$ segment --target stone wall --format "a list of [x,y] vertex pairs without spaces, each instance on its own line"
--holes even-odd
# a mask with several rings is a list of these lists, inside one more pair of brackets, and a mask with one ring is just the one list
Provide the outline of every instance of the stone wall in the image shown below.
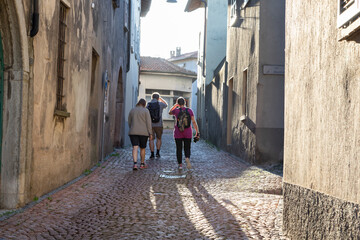
[[[360,87],[358,62],[360,50],[359,37],[346,41],[338,41],[339,30],[336,25],[337,17],[337,7],[334,1],[327,0],[321,3],[311,3],[288,1],[286,13],[286,56],[285,115],[284,180],[289,183],[324,193],[343,200],[360,203],[359,185],[360,173],[360,164],[359,160],[360,152]],[[308,11],[309,7],[312,11]]]
[[[126,80],[127,48],[128,33],[124,30],[126,6],[124,1],[116,8],[111,0],[90,2],[86,0],[72,1],[67,0],[57,1],[39,1],[40,24],[38,34],[32,38],[28,34],[31,28],[32,1],[18,1],[0,0],[0,29],[4,45],[5,65],[5,87],[4,110],[2,155],[1,184],[1,207],[14,208],[25,204],[34,198],[52,190],[77,177],[85,170],[92,167],[108,153],[112,152],[116,125],[115,114],[118,79]],[[57,70],[58,56],[60,1],[66,5],[65,57],[64,74],[64,97],[63,108],[71,115],[65,118],[55,114],[58,76]],[[104,83],[105,75],[108,82],[106,116],[103,115],[104,107]]]
[[284,201],[284,208],[283,212],[284,220],[284,229],[287,235],[293,239],[358,239],[360,235],[360,208],[359,204],[349,202],[309,189],[300,187],[292,184],[284,183],[283,187]]
[[[89,1],[83,0],[79,1],[63,1],[67,6],[67,20],[64,75],[64,104],[71,117],[64,119],[53,114],[56,103],[58,47],[59,23],[59,1],[43,1],[40,5],[40,30],[33,43],[34,53],[34,114],[33,137],[33,156],[31,186],[31,197],[39,196],[59,186],[81,174],[85,169],[89,169],[105,155],[113,151],[115,124],[115,114],[118,79],[126,79],[126,48],[127,36],[124,30],[125,12],[125,4],[122,0],[120,8],[114,8],[112,1],[95,2],[93,7]],[[104,85],[104,80],[108,80],[108,90],[105,94]],[[107,94],[107,107],[103,107],[104,95]]]

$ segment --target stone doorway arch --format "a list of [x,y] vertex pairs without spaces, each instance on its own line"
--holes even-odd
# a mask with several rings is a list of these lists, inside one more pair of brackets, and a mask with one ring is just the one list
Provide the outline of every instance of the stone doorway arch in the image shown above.
[[32,82],[30,81],[29,52],[28,44],[29,40],[26,30],[27,25],[25,19],[24,7],[21,1],[5,0],[0,0],[0,29],[3,54],[3,76],[4,92],[1,101],[3,105],[2,114],[2,124],[1,163],[0,208],[16,208],[25,204],[29,199],[30,182],[31,150],[31,139],[32,119],[27,117],[32,115],[31,110],[31,95]]
[[123,73],[122,68],[120,68],[119,73],[117,86],[116,97],[115,121],[115,128],[114,143],[114,147],[122,147],[124,143],[124,96],[123,77]]

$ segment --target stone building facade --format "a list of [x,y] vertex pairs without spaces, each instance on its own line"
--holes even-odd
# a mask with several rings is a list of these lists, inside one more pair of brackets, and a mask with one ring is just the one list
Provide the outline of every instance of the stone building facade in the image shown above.
[[325,0],[320,2],[310,1],[286,1],[286,23],[285,72],[286,76],[285,89],[285,132],[284,155],[284,227],[290,239],[359,239],[360,233],[360,217],[359,212],[360,194],[360,71],[358,66],[360,46],[359,28],[360,24],[359,13],[359,1],[339,1]]
[[219,60],[211,75],[211,81],[205,85],[205,91],[199,93],[204,99],[204,112],[200,111],[203,121],[201,128],[202,135],[219,147],[248,161],[257,164],[282,162],[283,150],[284,112],[284,82],[285,0],[274,0],[264,1],[254,0],[250,1],[238,0],[228,0],[227,5],[227,12],[222,13],[227,16],[226,56]]
[[285,6],[285,0],[277,0],[259,1],[255,0],[247,1],[229,0],[228,17],[227,48],[226,61],[223,66],[227,69],[227,75],[221,83],[225,84],[226,96],[222,106],[212,105],[222,107],[226,117],[224,115],[226,129],[223,133],[223,142],[231,153],[235,154],[252,163],[259,164],[282,161],[284,122],[284,76]]
[[0,70],[2,88],[1,95],[2,110],[1,115],[1,170],[0,207],[5,208],[13,208],[21,206],[75,178],[93,166],[107,154],[113,151],[114,143],[124,137],[123,127],[117,125],[124,117],[123,111],[116,115],[116,99],[124,99],[126,73],[129,60],[128,51],[130,16],[130,1],[105,0],[68,0],[50,1],[0,0],[0,9],[1,57],[3,64]]

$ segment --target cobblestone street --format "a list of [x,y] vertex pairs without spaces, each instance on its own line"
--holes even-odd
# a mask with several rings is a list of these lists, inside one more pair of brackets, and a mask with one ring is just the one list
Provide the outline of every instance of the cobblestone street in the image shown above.
[[[265,170],[251,166],[212,146],[203,141],[192,143],[192,155],[191,160],[193,168],[190,172],[185,168],[181,171],[177,170],[175,151],[175,145],[172,135],[169,131],[164,135],[160,159],[147,160],[148,169],[132,171],[131,148],[118,150],[91,173],[68,187],[46,198],[34,206],[0,222],[0,239],[277,239],[287,239],[281,234],[283,201],[281,194],[282,177]],[[147,159],[149,154],[147,149]]]

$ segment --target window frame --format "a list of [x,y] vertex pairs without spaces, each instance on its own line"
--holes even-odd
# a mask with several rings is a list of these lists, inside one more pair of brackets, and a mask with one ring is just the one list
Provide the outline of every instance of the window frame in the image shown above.
[[[349,7],[345,9],[342,7],[344,3],[347,0],[338,0],[338,6],[337,23],[337,27],[340,28],[344,27],[347,25],[351,24],[351,22],[352,20],[360,15],[360,0],[353,0],[353,2]],[[352,0],[349,0],[349,4],[351,1]]]
[[54,114],[60,117],[64,117],[65,118],[70,116],[70,113],[67,112],[64,106],[64,96],[65,98],[64,92],[65,70],[66,55],[67,35],[68,27],[67,22],[69,7],[66,2],[60,1],[59,10],[59,25],[58,38],[57,61],[57,80],[56,99],[55,112]]
[[242,85],[241,96],[241,114],[240,119],[241,121],[245,121],[248,115],[248,109],[247,105],[248,101],[247,102],[248,93],[247,88],[248,90],[248,68],[245,68],[243,71]]
[[230,15],[230,26],[232,26],[236,23],[238,18],[239,18],[238,13],[239,12],[238,9],[238,3],[237,5],[238,0],[231,0]]

